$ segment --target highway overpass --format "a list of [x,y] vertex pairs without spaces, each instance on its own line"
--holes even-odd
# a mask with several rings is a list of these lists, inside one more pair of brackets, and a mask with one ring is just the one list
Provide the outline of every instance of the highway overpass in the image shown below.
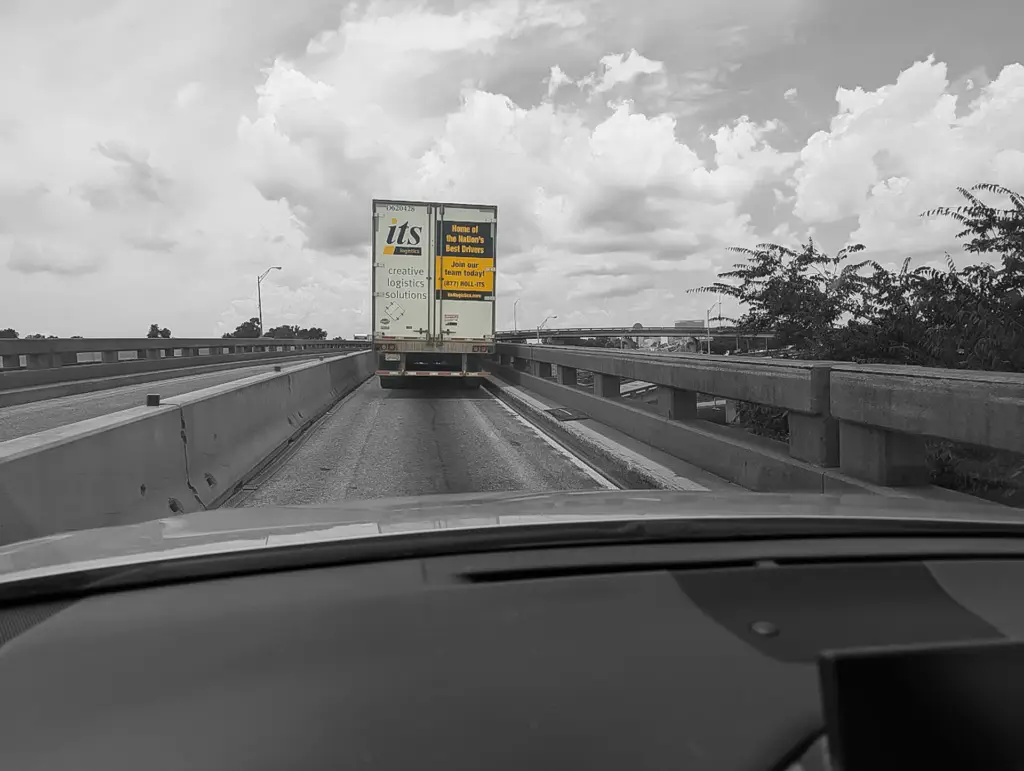
[[[72,530],[158,518],[222,506],[321,503],[345,499],[428,495],[433,493],[660,488],[698,491],[805,492],[912,497],[960,497],[929,485],[924,442],[929,437],[1024,453],[1024,375],[698,355],[664,355],[605,349],[502,343],[491,366],[492,379],[484,390],[463,390],[442,384],[415,390],[382,391],[375,381],[373,352],[315,349],[310,361],[248,362],[265,369],[228,382],[184,383],[147,404],[137,389],[124,409],[0,441],[0,544]],[[771,441],[710,418],[715,401],[759,403],[789,411],[789,441]],[[649,404],[629,397],[623,390],[646,394]],[[245,346],[281,345],[279,341],[245,342]],[[83,341],[81,350],[103,348],[95,341]]]
[[495,336],[498,340],[511,342],[519,340],[536,339],[539,335],[542,339],[553,340],[572,338],[615,338],[624,337],[633,338],[668,337],[672,338],[693,337],[711,337],[717,339],[739,339],[769,343],[775,339],[774,333],[741,333],[729,328],[712,328],[709,334],[707,327],[645,327],[638,329],[629,327],[547,328],[498,331]]

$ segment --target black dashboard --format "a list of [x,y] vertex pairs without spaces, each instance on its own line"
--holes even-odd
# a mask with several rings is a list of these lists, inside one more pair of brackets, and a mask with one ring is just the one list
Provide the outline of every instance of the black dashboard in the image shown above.
[[857,646],[1024,638],[1024,544],[1018,539],[978,538],[788,539],[762,541],[531,549],[283,570],[262,570],[258,553],[250,556],[251,569],[235,575],[5,603],[0,608],[0,753],[4,769],[51,771],[359,769],[489,769],[760,771],[788,768],[823,728],[815,660],[822,650]]

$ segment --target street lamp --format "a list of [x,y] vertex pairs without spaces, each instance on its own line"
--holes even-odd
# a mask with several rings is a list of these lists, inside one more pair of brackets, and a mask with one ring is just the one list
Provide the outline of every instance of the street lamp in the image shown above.
[[521,298],[515,300],[513,308],[514,331],[518,331],[516,311],[517,306]]
[[548,320],[552,319],[556,319],[559,317],[556,315],[549,315],[540,324],[537,329],[537,339],[539,344],[541,342],[540,333],[541,328],[546,324]]
[[257,281],[258,297],[259,329],[259,336],[263,338],[263,321],[261,295],[261,283],[272,270],[281,270],[281,266],[274,266],[267,269],[263,274],[259,276]]
[[718,306],[718,318],[720,323],[721,317],[721,296],[719,293],[718,300],[707,309],[706,314],[706,325],[707,347],[707,352],[709,356],[711,353],[710,315],[711,310]]

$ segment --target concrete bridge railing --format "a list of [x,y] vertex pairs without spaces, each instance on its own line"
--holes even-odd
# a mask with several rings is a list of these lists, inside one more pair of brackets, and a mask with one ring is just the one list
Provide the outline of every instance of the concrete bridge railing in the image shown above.
[[113,339],[73,338],[69,339],[38,339],[22,340],[0,339],[0,392],[71,382],[183,369],[306,355],[313,353],[336,353],[369,348],[369,343],[361,341],[329,340],[320,341],[264,338],[215,338],[211,339],[171,338]]
[[[630,351],[506,343],[497,345],[495,372],[643,441],[754,490],[819,489],[826,492],[876,487],[917,488],[929,485],[924,441],[935,438],[1024,454],[1024,375],[926,368],[698,355],[659,355]],[[698,419],[698,393],[782,409],[788,412],[789,445]],[[635,380],[658,385],[657,411],[646,410],[621,397],[622,380]],[[593,390],[582,390],[576,382],[580,370],[593,373]]]

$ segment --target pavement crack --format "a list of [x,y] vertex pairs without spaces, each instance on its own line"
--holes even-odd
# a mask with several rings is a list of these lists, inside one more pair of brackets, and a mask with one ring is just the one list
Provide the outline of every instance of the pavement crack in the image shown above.
[[175,405],[178,410],[181,428],[180,433],[182,444],[184,458],[185,482],[197,502],[203,511],[208,511],[207,506],[202,500],[196,488],[191,481],[189,463],[188,449],[187,428],[183,410],[180,405]]

